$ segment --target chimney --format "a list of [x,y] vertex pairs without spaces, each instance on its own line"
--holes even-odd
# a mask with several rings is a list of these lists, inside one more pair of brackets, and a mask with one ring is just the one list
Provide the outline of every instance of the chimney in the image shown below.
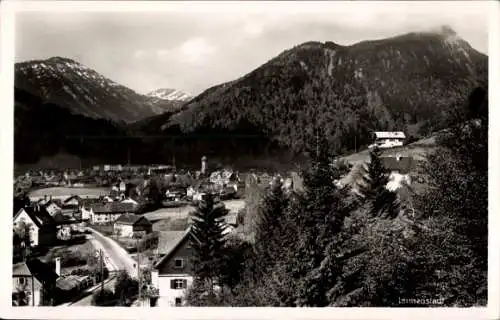
[[60,261],[60,257],[56,257],[58,258],[55,258],[55,273],[59,276],[60,276],[61,266]]

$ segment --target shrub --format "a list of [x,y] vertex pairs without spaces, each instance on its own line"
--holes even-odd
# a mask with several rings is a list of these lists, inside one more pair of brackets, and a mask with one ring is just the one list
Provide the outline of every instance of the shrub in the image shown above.
[[138,281],[130,277],[125,271],[122,271],[118,274],[115,286],[115,293],[117,300],[118,305],[123,306],[130,306],[138,293]]
[[91,303],[94,306],[112,306],[116,305],[116,301],[115,296],[112,291],[108,289],[103,289],[105,290],[99,290],[93,294],[92,298]]

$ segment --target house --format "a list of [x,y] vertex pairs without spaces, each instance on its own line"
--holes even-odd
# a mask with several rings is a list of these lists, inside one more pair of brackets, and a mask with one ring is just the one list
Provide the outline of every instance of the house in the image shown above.
[[55,243],[57,236],[56,234],[57,230],[55,222],[48,212],[42,206],[34,205],[36,206],[22,208],[13,216],[13,225],[14,229],[21,229],[26,227],[30,241],[29,246],[49,246]]
[[82,220],[85,216],[89,216],[89,221],[93,224],[105,224],[112,223],[118,219],[122,214],[131,213],[136,213],[140,207],[131,203],[109,202],[104,204],[100,203],[97,203],[93,205],[88,209],[84,212],[82,209]]
[[407,174],[401,174],[397,172],[391,172],[390,177],[389,175],[389,180],[386,186],[387,189],[394,192],[401,188],[403,186],[407,186],[411,185],[411,179],[409,175]]
[[60,213],[62,212],[62,208],[58,205],[57,205],[55,201],[51,200],[46,204],[44,206],[46,211],[52,216],[57,215],[55,214]]
[[56,271],[60,269],[60,260],[56,258],[56,268],[54,271],[51,266],[35,258],[24,262],[18,263],[13,265],[12,280],[12,293],[13,305],[19,306],[23,305],[32,306],[43,306],[52,305],[52,300],[55,287],[56,281],[59,276]]
[[220,198],[224,200],[237,198],[238,187],[236,183],[230,182],[230,183],[221,189],[219,193],[220,197]]
[[123,166],[121,165],[110,165],[108,164],[103,166],[103,170],[106,172],[121,172],[123,170]]
[[186,191],[186,194],[187,198],[192,199],[193,199],[194,196],[197,192],[193,186],[189,186]]
[[70,197],[65,199],[62,204],[63,206],[63,208],[78,208],[82,200],[83,199],[78,196],[70,196]]
[[151,176],[152,175],[165,175],[171,172],[173,168],[172,166],[168,165],[160,165],[158,166],[152,166],[148,168],[147,175]]
[[390,148],[399,146],[403,146],[404,142],[406,138],[404,132],[374,132],[374,143],[368,147],[371,148],[377,146],[380,148]]
[[113,232],[121,237],[131,237],[137,233],[147,234],[152,232],[152,223],[143,216],[136,215],[132,214],[123,214],[114,222]]
[[236,173],[231,170],[223,170],[221,171],[216,171],[212,172],[209,178],[210,183],[223,186],[226,185],[231,182],[238,182],[239,180],[237,173]]
[[114,202],[114,198],[113,200],[110,196],[106,196],[102,198],[102,201],[105,202]]
[[138,205],[139,203],[133,199],[129,197],[126,198],[120,202],[123,203],[131,203],[135,205]]
[[77,195],[74,195],[67,198],[62,202],[62,208],[65,209],[72,209],[76,210],[79,207],[82,200],[82,198]]
[[105,203],[106,202],[102,199],[82,199],[81,203],[80,204],[80,208],[79,213],[74,215],[76,217],[84,221],[86,221],[90,220],[91,215],[92,211],[92,206],[99,204]]
[[161,307],[170,306],[180,306],[185,304],[184,297],[187,288],[192,285],[193,279],[191,268],[191,259],[193,252],[189,242],[190,236],[190,228],[184,231],[166,231],[160,233],[158,248],[159,252],[164,253],[164,256],[154,265],[151,277],[153,286],[159,290],[159,296],[157,302],[157,306]]
[[91,277],[87,275],[83,276],[71,275],[66,275],[64,276],[60,276],[56,281],[56,289],[55,294],[57,302],[62,302],[70,300],[68,299],[73,299],[83,292],[82,291],[88,288],[94,284]]
[[178,189],[171,189],[173,190],[168,190],[165,192],[165,196],[166,200],[171,201],[179,201],[187,194],[184,190]]
[[58,239],[67,240],[71,238],[72,231],[80,230],[84,230],[84,224],[82,220],[78,220],[73,217],[65,215],[61,213],[57,213],[57,214],[53,216],[54,222],[56,226],[57,234]]
[[230,213],[227,215],[223,217],[225,218],[223,218],[226,225],[226,226],[223,233],[226,235],[229,234],[234,231],[238,224],[238,214],[236,213]]

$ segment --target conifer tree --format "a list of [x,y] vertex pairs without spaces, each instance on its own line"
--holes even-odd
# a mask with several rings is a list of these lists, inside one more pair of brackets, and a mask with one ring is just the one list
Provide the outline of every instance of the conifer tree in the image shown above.
[[382,163],[381,158],[382,152],[380,148],[376,147],[370,150],[370,162],[366,166],[366,174],[362,176],[362,181],[359,185],[359,190],[361,195],[365,200],[370,201],[374,200],[381,190],[385,189],[388,182],[387,172]]
[[486,303],[487,296],[488,200],[488,99],[487,90],[478,87],[471,93],[467,106],[457,114],[453,124],[449,129],[438,141],[438,150],[427,156],[427,161],[421,168],[421,174],[427,178],[428,190],[417,198],[416,204],[423,217],[433,222],[432,234],[423,239],[426,247],[434,246],[435,250],[430,252],[421,247],[422,262],[413,269],[419,272],[422,285],[440,283],[432,294],[446,296],[445,305],[469,306]]
[[280,248],[282,244],[283,230],[282,222],[284,218],[284,214],[288,204],[288,201],[282,187],[281,181],[275,180],[264,197],[259,209],[259,213],[255,236],[255,246],[256,258],[260,267],[260,272],[265,273],[276,261],[280,259]]
[[224,234],[225,224],[223,217],[227,215],[228,211],[222,203],[215,203],[214,195],[208,195],[200,204],[197,211],[192,216],[193,223],[191,229],[191,245],[194,251],[193,260],[193,270],[195,277],[195,281],[208,287],[208,290],[213,294],[214,285],[220,280],[224,267],[224,249],[225,241]]
[[382,152],[378,147],[374,147],[370,152],[370,162],[367,166],[366,174],[363,177],[361,184],[358,184],[360,195],[363,201],[369,204],[370,208],[370,212],[372,216],[393,217],[397,215],[399,207],[398,201],[396,193],[386,189],[389,179],[386,168],[382,165],[381,156]]
[[344,240],[344,236],[341,231],[344,220],[351,210],[350,206],[345,202],[347,195],[347,189],[336,186],[336,182],[340,177],[342,172],[332,166],[328,143],[325,138],[320,138],[317,151],[314,155],[312,166],[307,171],[303,173],[304,179],[305,192],[297,197],[291,204],[288,225],[294,227],[295,238],[288,242],[286,247],[287,255],[280,265],[286,273],[281,279],[294,282],[287,284],[288,289],[278,294],[281,298],[282,304],[292,306],[327,306],[330,300],[329,291],[335,285],[337,276],[341,269],[342,262],[338,258],[340,245]]

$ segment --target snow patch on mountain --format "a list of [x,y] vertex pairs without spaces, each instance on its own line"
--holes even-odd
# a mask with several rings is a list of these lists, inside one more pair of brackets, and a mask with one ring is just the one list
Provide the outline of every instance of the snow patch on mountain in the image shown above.
[[[171,104],[179,102],[148,97],[109,79],[92,69],[87,67],[76,61],[67,58],[53,57],[45,60],[32,60],[16,64],[16,87],[34,93],[51,102],[65,107],[78,114],[90,117],[109,119],[115,121],[135,122],[154,115],[159,114],[172,107]],[[171,92],[171,98],[187,99],[186,94]]]
[[162,88],[153,91],[147,94],[147,96],[165,100],[174,101],[172,100],[179,101],[187,101],[193,98],[189,95],[181,91],[174,89],[166,88]]

